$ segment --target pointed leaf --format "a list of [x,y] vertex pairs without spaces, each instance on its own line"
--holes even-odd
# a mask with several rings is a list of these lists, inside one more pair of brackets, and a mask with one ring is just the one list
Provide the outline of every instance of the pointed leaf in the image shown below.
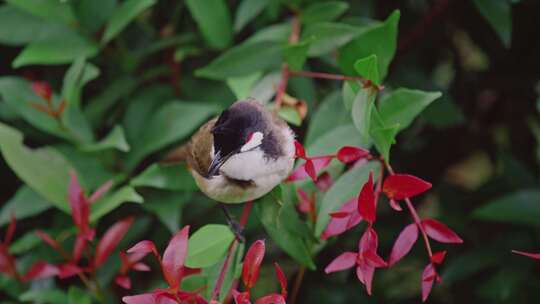
[[436,275],[435,269],[432,263],[429,263],[424,269],[422,276],[421,288],[422,290],[422,300],[424,303],[427,299],[431,291],[437,274]]
[[230,228],[225,225],[209,224],[202,227],[192,234],[189,240],[189,252],[185,262],[186,266],[194,268],[203,268],[211,266],[219,262],[226,254],[228,248],[229,248],[235,237]]
[[435,253],[434,253],[431,258],[431,262],[435,264],[442,264],[443,260],[444,261],[447,251],[440,251]]
[[394,244],[389,258],[389,266],[392,266],[408,254],[414,244],[417,240],[418,236],[418,226],[414,223],[405,227],[401,232]]
[[187,0],[186,4],[202,35],[202,36],[211,48],[223,49],[230,45],[232,41],[232,24],[229,9],[225,0]]
[[365,252],[363,256],[369,266],[376,268],[388,267],[388,263],[381,258],[377,253],[371,250],[370,250],[366,252]]
[[139,242],[126,251],[130,254],[143,253],[151,253],[159,259],[159,254],[153,242],[148,240],[144,240]]
[[170,241],[163,255],[163,258],[161,264],[164,277],[171,288],[175,288],[179,287],[183,274],[184,263],[188,252],[188,238],[190,226],[185,226],[183,229],[176,233]]
[[374,83],[376,85],[380,85],[380,80],[378,68],[377,56],[373,54],[372,55],[359,59],[354,63],[354,68],[359,75]]
[[358,204],[356,198],[353,198],[342,206],[337,212],[340,213],[348,213],[348,216],[341,218],[331,217],[330,221],[321,236],[321,239],[324,240],[332,236],[339,235],[348,230],[354,227],[360,223],[362,219],[357,210],[358,210],[357,206]]
[[444,224],[438,221],[431,219],[426,219],[422,221],[422,225],[426,231],[427,235],[433,239],[443,243],[463,243],[463,240],[454,232],[448,227]]
[[134,19],[145,10],[151,6],[157,1],[153,0],[129,0],[127,1],[123,1],[121,5],[117,7],[107,23],[104,34],[103,33],[102,43],[107,43],[116,36]]
[[282,295],[278,294],[271,294],[258,299],[255,302],[255,304],[286,304],[286,302]]
[[512,250],[513,253],[529,257],[530,258],[537,259],[535,260],[540,260],[540,253],[534,253],[524,252],[522,251]]
[[59,270],[57,266],[50,264],[46,262],[38,262],[34,264],[31,267],[23,277],[23,281],[27,281],[44,278],[56,276],[59,274]]
[[15,233],[16,225],[16,219],[14,214],[12,214],[11,217],[10,223],[8,226],[3,243],[4,243],[4,245],[8,246],[10,245],[12,240]]
[[405,174],[394,174],[387,177],[383,185],[383,191],[390,199],[399,200],[412,197],[422,193],[426,191],[431,188],[432,184],[421,179],[411,175]]
[[119,286],[127,290],[131,289],[131,279],[127,276],[123,275],[121,276],[117,276],[114,280],[115,283]]
[[373,189],[373,172],[370,172],[368,181],[364,184],[359,195],[358,200],[358,211],[361,217],[362,217],[367,221],[372,224],[375,222],[376,214],[376,206],[375,197]]
[[357,160],[362,159],[369,155],[369,151],[365,149],[357,147],[347,146],[341,148],[340,149],[337,154],[337,159],[342,162],[346,164],[357,161]]
[[344,252],[332,261],[325,269],[325,273],[330,273],[338,271],[340,271],[351,268],[355,265],[357,260],[358,254],[354,252]]
[[372,282],[374,274],[375,268],[365,263],[362,263],[357,266],[356,271],[357,277],[361,283],[365,285],[367,294],[371,296],[372,290]]
[[258,240],[252,244],[249,249],[245,256],[242,271],[242,279],[244,284],[246,288],[251,289],[257,281],[259,274],[260,266],[264,257],[265,253],[265,242],[262,240]]
[[121,240],[128,231],[134,219],[133,217],[129,217],[116,223],[107,230],[100,240],[96,248],[95,254],[94,265],[96,267],[100,267],[106,260],[111,253],[116,247]]
[[[320,171],[328,166],[331,161],[333,157],[331,156],[320,156],[314,157],[309,159],[303,164],[293,171],[290,176],[285,180],[289,182],[296,181],[305,179],[310,176],[315,182],[317,179],[316,177]],[[315,178],[312,177],[315,176]]]
[[278,280],[280,284],[281,290],[281,295],[286,298],[287,294],[287,279],[281,268],[277,262],[274,263],[275,270]]
[[318,178],[315,184],[319,191],[324,192],[322,193],[327,192],[334,183],[334,182],[332,179],[332,178],[328,172],[323,172]]

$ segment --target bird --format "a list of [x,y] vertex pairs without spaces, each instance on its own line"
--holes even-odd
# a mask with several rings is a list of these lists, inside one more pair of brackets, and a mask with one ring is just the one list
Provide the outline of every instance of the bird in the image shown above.
[[[276,113],[267,109],[263,104],[252,98],[235,102],[218,116],[203,124],[185,145],[173,151],[166,158],[166,162],[185,160],[188,168],[198,187],[205,195],[214,200],[226,204],[236,204],[255,200],[268,193],[288,177],[294,166],[295,154],[295,134],[284,120],[278,117]],[[230,225],[232,220],[226,208],[223,208]]]

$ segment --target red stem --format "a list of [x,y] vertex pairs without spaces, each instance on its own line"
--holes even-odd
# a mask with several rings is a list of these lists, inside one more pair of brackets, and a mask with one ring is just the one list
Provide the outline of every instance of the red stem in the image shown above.
[[362,77],[356,76],[349,76],[337,74],[333,74],[320,72],[304,71],[291,71],[289,76],[299,76],[313,78],[326,79],[330,80],[351,81],[358,81],[362,82],[363,85],[367,85],[369,81]]
[[[222,267],[221,267],[219,275],[214,288],[212,292],[211,301],[218,299],[224,281],[225,275],[227,271],[232,258],[234,252],[235,252],[238,245],[238,240],[235,238],[229,247],[227,255]],[[253,204],[252,200],[245,203],[240,221],[239,223],[242,228],[246,225]]]

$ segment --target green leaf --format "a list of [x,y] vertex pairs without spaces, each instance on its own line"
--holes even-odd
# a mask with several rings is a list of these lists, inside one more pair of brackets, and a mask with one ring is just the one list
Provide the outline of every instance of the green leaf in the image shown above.
[[55,37],[45,41],[38,41],[32,42],[25,47],[20,54],[16,57],[12,63],[13,68],[17,68],[28,65],[42,64],[47,65],[62,64],[69,63],[76,59],[81,57],[90,58],[94,56],[98,53],[99,49],[97,44],[75,32],[68,32],[61,37]]
[[112,15],[107,24],[103,35],[102,42],[104,44],[108,42],[118,35],[129,23],[144,11],[156,3],[156,0],[128,0],[123,2],[120,6],[118,6]]
[[89,63],[86,63],[85,57],[81,57],[76,59],[65,74],[63,82],[62,95],[68,105],[80,105],[80,99],[82,88],[90,81],[98,77],[100,73],[99,69],[95,66]]
[[74,11],[77,16],[77,18],[83,27],[90,32],[93,33],[97,32],[105,23],[111,16],[115,9],[117,4],[117,0],[80,0],[73,2]]
[[232,48],[215,59],[208,65],[195,71],[196,76],[219,80],[235,77],[250,75],[257,72],[267,70],[273,67],[278,68],[281,62],[281,49],[278,43],[271,42],[264,42],[246,43]]
[[261,29],[255,33],[246,40],[246,43],[265,42],[287,43],[291,32],[291,22],[285,22],[283,23],[271,25],[267,27]]
[[255,0],[257,1],[249,0],[243,0],[240,4],[237,9],[234,23],[234,31],[238,32],[247,24],[261,13],[269,3],[269,0]]
[[165,104],[155,111],[151,116],[146,118],[145,128],[139,139],[138,144],[136,144],[127,156],[126,162],[127,168],[132,168],[143,158],[150,153],[154,152],[176,141],[178,141],[186,137],[203,123],[207,119],[218,111],[217,107],[213,105],[201,103],[177,102],[170,102]]
[[[334,92],[325,97],[312,116],[309,124],[305,141],[306,146],[311,146],[311,144],[321,136],[337,127],[351,123],[351,116],[341,104],[341,95],[336,90]],[[327,118],[332,117],[332,120]]]
[[317,214],[317,222],[315,228],[315,236],[319,237],[326,227],[330,219],[329,213],[337,210],[349,200],[357,195],[363,184],[367,182],[370,172],[374,172],[374,178],[376,179],[378,175],[377,173],[380,167],[380,163],[372,161],[366,164],[354,167],[337,179],[330,189],[324,195]]
[[108,194],[93,204],[91,210],[90,220],[93,222],[97,221],[100,218],[116,208],[122,204],[127,202],[138,203],[142,203],[143,199],[132,187],[128,186],[124,186],[110,194]]
[[232,91],[239,100],[244,99],[250,97],[250,93],[253,87],[261,77],[262,73],[258,72],[249,75],[238,77],[231,77],[226,80],[227,84]]
[[230,14],[227,6],[224,0],[187,0],[186,4],[192,16],[197,23],[198,27],[209,46],[213,48],[222,49],[230,45],[232,41],[232,26]]
[[[219,301],[223,301],[227,295],[229,290],[231,290],[232,286],[234,280],[239,278],[242,268],[242,260],[244,255],[245,247],[244,243],[240,243],[234,253],[231,262],[230,266],[227,270],[225,274],[220,293],[220,297]],[[203,274],[206,278],[206,287],[203,295],[207,298],[210,298],[220,275],[221,269],[225,259],[224,257],[220,262],[212,266],[203,269]]]
[[3,206],[0,212],[0,227],[10,222],[11,216],[12,214],[19,220],[34,216],[52,207],[52,205],[29,187],[22,185],[17,191],[14,196],[7,201]]
[[357,60],[354,65],[354,68],[359,75],[371,81],[378,86],[380,84],[380,80],[378,68],[378,63],[377,56],[372,54],[370,56],[363,58]]
[[56,120],[50,116],[36,109],[31,105],[34,103],[45,103],[45,101],[35,94],[31,88],[30,83],[22,78],[12,77],[2,77],[0,80],[0,94],[5,102],[28,123],[41,130],[53,135],[67,139],[72,139],[65,129],[62,129]]
[[370,135],[373,142],[379,153],[383,156],[386,161],[390,162],[389,154],[391,145],[395,143],[395,137],[399,131],[400,126],[398,124],[390,125],[385,124],[376,108],[372,108],[372,112],[370,128]]
[[62,291],[58,289],[42,288],[44,289],[31,289],[25,292],[19,296],[19,300],[25,302],[39,303],[60,304],[68,304],[68,298],[66,294]]
[[283,56],[289,67],[293,71],[302,69],[307,58],[307,55],[311,42],[314,39],[310,39],[305,41],[294,44],[288,45],[283,49]]
[[354,100],[352,107],[351,115],[355,126],[361,135],[364,142],[369,142],[370,137],[371,113],[374,106],[374,102],[377,94],[375,90],[370,87],[366,88],[360,88]]
[[305,24],[309,24],[332,21],[337,18],[347,11],[349,4],[345,2],[337,1],[327,1],[325,2],[313,3],[306,9],[301,13],[300,18],[301,22]]
[[27,185],[43,197],[43,198],[62,210],[68,213],[67,193],[69,177],[68,173],[70,166],[60,153],[49,147],[37,149],[29,149],[23,143],[23,136],[19,131],[4,124],[0,123],[0,150],[6,162],[19,178],[24,181]]
[[315,269],[316,267],[313,261],[310,250],[307,245],[306,240],[303,239],[296,234],[286,229],[285,225],[280,225],[278,220],[280,211],[283,204],[281,200],[281,189],[277,188],[268,194],[255,204],[255,210],[259,219],[263,225],[266,231],[275,243],[298,262],[303,265],[311,269]]
[[540,216],[540,190],[536,189],[531,189],[529,190],[523,190],[503,196],[476,209],[473,213],[473,217],[477,219],[490,221],[505,222],[535,226],[540,226],[538,219]]
[[329,130],[317,139],[307,147],[307,151],[309,155],[331,155],[336,153],[338,149],[344,146],[366,146],[366,142],[362,141],[358,131],[353,124],[345,124]]
[[92,300],[89,294],[85,291],[75,286],[71,286],[69,287],[68,296],[68,304],[91,304]]
[[117,125],[113,129],[107,136],[98,142],[83,145],[80,147],[82,151],[89,152],[94,152],[101,151],[109,149],[116,149],[123,152],[128,152],[130,149],[130,147],[126,140],[122,126]]
[[360,90],[360,86],[358,83],[350,81],[344,81],[342,87],[342,92],[343,104],[345,108],[347,111],[351,111],[352,109],[353,104],[358,91]]
[[166,190],[194,191],[198,189],[193,178],[189,172],[189,170],[185,164],[171,165],[165,165],[153,164],[147,168],[140,174],[133,179],[130,184],[135,187],[151,187]]
[[380,99],[379,114],[386,125],[399,125],[399,130],[402,130],[408,127],[417,116],[429,105],[434,101],[443,95],[439,92],[428,92],[403,88],[399,88],[384,96]]
[[512,28],[512,11],[511,2],[504,0],[474,0],[475,5],[482,15],[489,23],[496,32],[506,47],[510,47],[511,42]]
[[77,21],[72,9],[71,4],[66,1],[52,0],[34,0],[30,1],[26,0],[7,0],[5,1],[13,6],[25,11],[35,16],[43,18],[52,21],[57,22],[61,22],[70,25],[75,24]]
[[400,16],[400,11],[394,11],[383,23],[367,26],[367,30],[360,34],[356,38],[341,49],[339,60],[339,66],[344,72],[351,75],[355,74],[354,65],[357,60],[373,54],[377,56],[379,79],[382,82],[386,76],[389,64],[394,56],[396,49],[396,44],[398,28],[398,23]]
[[348,43],[363,32],[368,30],[369,27],[357,27],[346,24],[325,22],[326,23],[318,23],[307,26],[305,30],[302,33],[302,42],[313,37],[313,41],[309,49],[308,54],[311,57],[318,57],[327,54]]
[[180,221],[183,209],[185,205],[191,197],[191,193],[184,193],[164,191],[152,191],[151,193],[145,194],[143,208],[155,214],[164,225],[168,228],[171,233],[174,233],[180,229]]
[[65,25],[43,19],[30,14],[18,8],[8,5],[2,5],[0,8],[0,43],[3,44],[16,46],[26,44],[33,41],[43,40],[47,40],[52,38],[61,36],[65,33],[70,31]]
[[38,246],[43,244],[43,242],[35,233],[35,231],[31,231],[18,238],[9,246],[9,252],[14,255],[19,255],[29,251],[33,249]]
[[227,225],[209,224],[202,227],[190,236],[188,247],[188,255],[185,263],[187,267],[196,268],[202,268],[212,266],[221,260],[235,237]]
[[296,126],[300,126],[302,123],[302,119],[296,109],[292,107],[281,107],[279,110],[278,114],[280,118],[291,124]]

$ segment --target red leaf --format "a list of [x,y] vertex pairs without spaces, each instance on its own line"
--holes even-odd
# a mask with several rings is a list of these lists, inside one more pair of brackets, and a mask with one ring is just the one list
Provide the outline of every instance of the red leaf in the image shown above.
[[272,294],[265,296],[256,300],[255,304],[286,304],[286,302],[283,296],[279,294]]
[[79,183],[75,172],[72,169],[70,172],[70,180],[68,194],[68,198],[70,205],[73,219],[75,224],[79,229],[80,235],[87,239],[88,241],[92,241],[95,233],[95,231],[89,228],[89,215],[90,213],[89,204]]
[[265,253],[265,242],[262,240],[256,240],[250,247],[244,259],[243,267],[242,272],[242,279],[245,286],[249,289],[253,287],[257,280],[259,275],[260,266],[264,257]]
[[428,236],[437,241],[444,243],[463,243],[463,240],[454,232],[448,227],[444,224],[435,220],[431,219],[426,219],[422,221],[422,225],[424,228]]
[[378,237],[376,231],[372,228],[367,228],[363,235],[362,236],[359,242],[359,253],[362,254],[368,251],[372,251],[376,252],[378,247]]
[[368,295],[371,295],[372,291],[372,282],[374,274],[375,268],[365,263],[362,263],[357,266],[356,271],[357,277],[360,281],[362,283],[365,285]]
[[350,216],[351,212],[345,211],[337,211],[329,213],[329,216],[333,218],[344,218]]
[[365,149],[356,147],[348,146],[344,146],[338,151],[337,156],[338,160],[346,164],[352,162],[356,161],[360,159],[364,158],[369,155],[369,151]]
[[[144,293],[146,294],[142,294],[131,296],[126,296],[122,298],[122,301],[127,304],[158,304],[157,300],[158,296],[153,293]],[[176,302],[171,302],[174,303]]]
[[424,303],[427,299],[432,289],[437,274],[434,267],[432,263],[429,263],[425,268],[422,275],[422,280],[421,284],[422,290],[422,300]]
[[[176,293],[176,295],[180,301],[181,304],[185,303],[188,304],[208,304],[208,302],[202,297],[196,293],[194,292],[190,292],[180,291]],[[175,303],[179,303],[176,301],[172,302]]]
[[135,254],[137,253],[141,254],[145,254],[152,253],[156,258],[160,259],[159,253],[158,253],[154,243],[148,240],[144,240],[139,242],[126,251],[130,254]]
[[185,226],[183,229],[176,233],[170,241],[163,255],[163,258],[161,263],[162,269],[165,279],[171,288],[175,289],[179,287],[181,281],[183,276],[183,268],[188,249],[188,238],[190,226]]
[[12,276],[15,276],[17,272],[15,264],[15,260],[13,256],[9,254],[8,247],[4,244],[0,242],[0,273],[4,273],[8,274]]
[[369,266],[371,266],[375,268],[387,267],[388,266],[387,262],[382,259],[376,252],[370,250],[370,251],[365,252],[363,256]]
[[434,253],[431,258],[431,262],[435,264],[442,264],[443,260],[444,261],[447,251],[440,251],[435,253]]
[[311,198],[310,198],[305,191],[303,191],[300,187],[295,191],[297,191],[297,195],[299,199],[298,208],[301,212],[305,213],[309,213],[314,210],[313,209],[313,203],[312,199],[314,200],[315,198],[313,194]]
[[323,172],[318,178],[315,184],[316,184],[316,187],[322,192],[327,192],[333,184],[334,183],[329,173],[327,172]]
[[146,264],[141,262],[133,265],[133,269],[137,271],[143,272],[147,272],[151,270],[151,268]]
[[320,238],[324,240],[332,236],[339,235],[348,230],[354,227],[360,223],[362,218],[358,213],[357,208],[357,200],[354,198],[344,204],[337,212],[348,212],[350,215],[344,218],[331,218],[330,221],[325,230],[322,234]]
[[241,292],[236,291],[238,290],[233,290],[232,293],[232,295],[234,299],[236,304],[251,304],[250,299],[250,295],[249,291]]
[[35,94],[44,99],[48,101],[50,101],[52,96],[52,90],[50,86],[47,82],[41,81],[36,81],[32,82],[31,87]]
[[58,252],[61,252],[62,250],[61,245],[55,240],[46,233],[42,231],[39,230],[34,233],[41,239],[41,240],[50,246]]
[[295,140],[294,142],[295,148],[295,156],[299,158],[305,158],[306,156],[305,150],[302,144],[299,142]]
[[13,238],[15,232],[16,226],[16,219],[14,213],[11,214],[10,223],[7,228],[4,240],[4,245],[9,246]]
[[344,252],[332,261],[325,269],[325,273],[329,274],[330,273],[344,270],[353,267],[356,263],[358,256],[358,254],[354,252]]
[[315,167],[312,160],[308,159],[305,163],[305,170],[306,172],[311,178],[314,182],[317,180],[317,173],[315,169]]
[[75,264],[67,263],[59,266],[59,272],[58,276],[62,279],[70,277],[78,274],[83,272],[83,270]]
[[131,281],[129,277],[124,275],[120,275],[115,278],[114,282],[121,287],[128,290],[131,289]]
[[98,200],[100,198],[107,192],[109,191],[113,184],[113,182],[111,181],[107,181],[107,182],[100,186],[91,196],[88,200],[89,203],[91,204]]
[[56,276],[59,274],[59,270],[57,266],[44,262],[41,261],[34,264],[31,267],[23,277],[23,281],[27,281],[44,278]]
[[79,261],[82,255],[83,251],[86,246],[86,238],[80,235],[78,235],[75,241],[75,243],[73,251],[73,260],[76,264]]
[[94,267],[98,267],[102,265],[124,236],[127,232],[133,222],[134,218],[133,217],[129,217],[116,223],[108,229],[102,237],[97,246],[95,252]]
[[389,200],[389,204],[393,210],[400,211],[404,210],[402,208],[396,200],[390,199]]
[[418,229],[417,225],[413,223],[405,227],[401,232],[394,244],[389,258],[389,266],[392,266],[408,254],[414,244],[417,240],[418,236]]
[[275,270],[278,280],[280,284],[281,290],[281,295],[284,297],[288,296],[287,295],[287,279],[278,263],[276,261],[274,264]]
[[383,192],[387,195],[389,199],[400,200],[407,198],[409,198],[422,193],[431,188],[432,184],[421,179],[411,175],[405,174],[395,174],[387,177],[383,185]]
[[517,254],[522,255],[527,257],[535,259],[540,260],[540,253],[532,253],[520,251],[514,250],[511,251],[515,254]]
[[363,186],[358,197],[358,211],[361,216],[367,221],[371,224],[373,224],[375,220],[376,216],[376,211],[375,198],[373,188],[373,174],[371,171],[367,182]]
[[[321,156],[317,157],[310,158],[311,162],[312,161],[315,173],[316,176],[318,172],[319,172],[324,168],[328,166],[328,165],[331,161],[333,157],[334,156]],[[286,180],[288,182],[296,181],[305,179],[309,177],[308,173],[306,171],[305,167],[307,162],[301,165],[295,170],[291,174]]]

